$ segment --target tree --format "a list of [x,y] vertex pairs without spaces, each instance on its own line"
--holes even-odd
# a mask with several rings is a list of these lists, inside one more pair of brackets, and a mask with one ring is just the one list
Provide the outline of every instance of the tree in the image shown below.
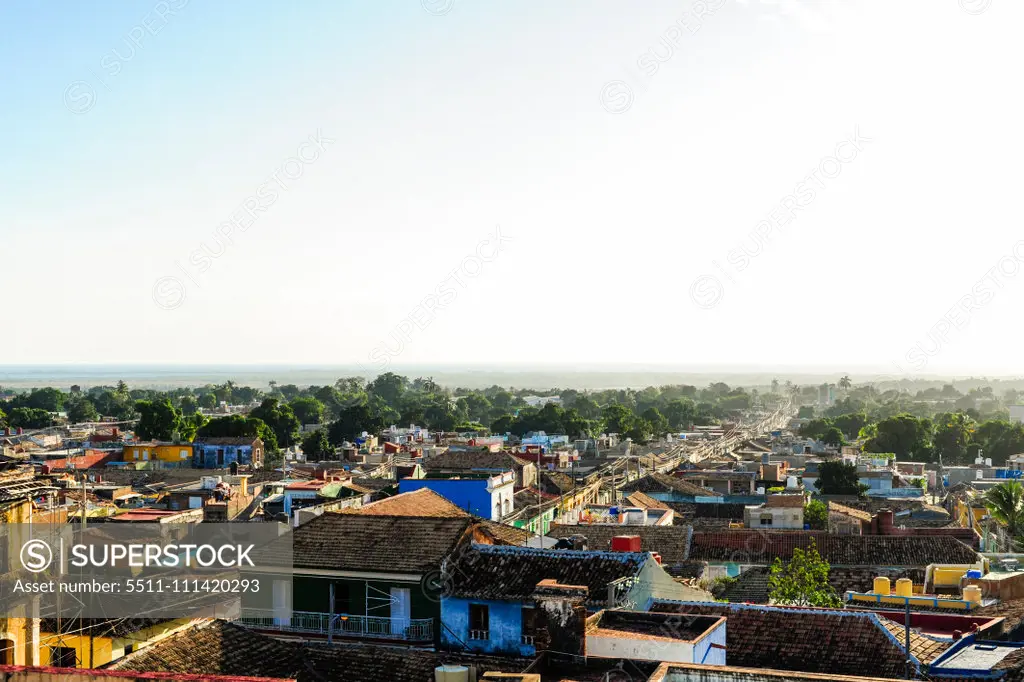
[[937,418],[934,439],[935,454],[941,456],[944,464],[965,464],[968,460],[968,447],[978,424],[973,419],[963,412],[941,414]]
[[259,419],[267,425],[274,433],[279,447],[288,447],[297,442],[300,425],[299,421],[288,404],[281,404],[277,398],[268,398],[250,412],[250,417]]
[[861,496],[869,487],[860,483],[856,465],[839,460],[820,462],[818,476],[814,485],[823,495],[856,495]]
[[798,432],[799,435],[806,438],[812,438],[816,440],[823,440],[825,436],[835,426],[830,418],[817,418],[812,420],[800,428]]
[[851,439],[856,438],[862,428],[868,424],[869,419],[866,413],[862,412],[856,412],[836,416],[831,418],[832,424],[841,431],[844,436]]
[[829,513],[827,505],[823,502],[819,500],[811,500],[804,508],[804,522],[813,530],[828,530]]
[[798,408],[798,418],[803,419],[811,419],[814,417],[815,413],[814,407],[809,405],[805,405]]
[[180,425],[181,413],[174,408],[169,399],[152,402],[143,400],[136,402],[136,409],[140,416],[136,430],[136,434],[140,440],[147,441],[151,440],[168,441],[173,440],[176,434],[180,434]]
[[678,398],[668,403],[665,407],[662,413],[667,420],[669,426],[674,430],[689,430],[692,425],[692,421],[695,415],[696,407],[694,401],[688,398]]
[[199,406],[205,409],[214,409],[217,405],[216,396],[212,393],[203,393],[198,399]]
[[1024,425],[1003,420],[988,420],[978,426],[973,435],[975,443],[982,448],[985,457],[989,457],[1000,462],[1004,461],[1010,456],[1024,451]]
[[317,429],[306,436],[302,441],[302,450],[306,457],[307,461],[323,461],[333,459],[335,452],[335,448],[329,441],[326,429]]
[[198,412],[199,406],[198,400],[193,395],[187,395],[180,398],[179,405],[183,415],[191,415]]
[[830,565],[822,559],[813,539],[805,551],[795,547],[791,561],[784,564],[778,556],[773,562],[769,578],[769,598],[772,603],[808,606],[838,608],[842,606],[842,601],[829,582]]
[[42,409],[38,409],[22,407],[17,407],[10,410],[7,420],[8,426],[13,428],[34,429],[39,429],[48,427],[52,425],[52,419],[49,412]]
[[820,439],[827,445],[835,447],[839,447],[845,444],[845,442],[842,431],[838,428],[834,426],[828,428]]
[[864,448],[866,452],[883,453],[893,452],[899,459],[929,460],[931,455],[931,439],[933,429],[931,419],[919,418],[904,412],[882,420],[877,425],[877,435],[866,442]]
[[1010,480],[992,487],[985,493],[984,502],[992,517],[1005,526],[1008,533],[1016,540],[1024,531],[1024,486],[1018,480]]
[[603,411],[606,433],[617,433],[621,435],[625,435],[635,427],[636,417],[634,413],[626,407],[620,404],[613,404],[605,407]]
[[845,376],[841,377],[838,383],[839,386],[842,390],[847,391],[852,387],[852,381],[848,375],[843,375]]
[[68,421],[73,424],[78,424],[86,422],[94,422],[98,420],[99,416],[95,406],[89,399],[76,397],[68,401],[65,405],[68,417]]
[[378,396],[391,407],[397,408],[403,393],[407,390],[408,384],[408,380],[405,376],[398,375],[392,372],[388,372],[377,377],[371,382],[367,388],[368,393]]
[[656,407],[649,407],[641,415],[642,419],[649,423],[651,427],[649,432],[656,436],[662,436],[668,432],[669,425],[668,421]]
[[295,416],[301,424],[319,424],[323,422],[325,406],[320,400],[310,397],[299,397],[290,402],[290,406]]
[[[279,448],[274,431],[260,419],[238,415],[232,415],[213,419],[200,426],[197,430],[196,437],[203,438],[225,437],[248,438],[258,438],[262,440],[264,445],[264,450],[267,455],[276,454]],[[265,462],[269,465],[271,460],[265,457]]]

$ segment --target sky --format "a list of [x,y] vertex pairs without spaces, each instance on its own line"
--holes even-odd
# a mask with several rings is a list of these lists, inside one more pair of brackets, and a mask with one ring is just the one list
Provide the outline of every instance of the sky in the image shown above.
[[1017,77],[1024,46],[1014,33],[1024,18],[1024,4],[1006,0],[766,0],[486,2],[480,0],[270,1],[125,0],[116,2],[41,2],[0,4],[2,77],[0,196],[6,311],[0,364],[111,363],[360,364],[371,370],[406,364],[623,365],[870,368],[880,372],[1024,374],[1018,339],[1024,284],[1024,240],[1016,198],[1023,174]]

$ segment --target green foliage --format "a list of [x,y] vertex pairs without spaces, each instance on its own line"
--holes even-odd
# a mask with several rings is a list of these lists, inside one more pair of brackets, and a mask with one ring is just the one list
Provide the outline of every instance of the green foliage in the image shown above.
[[300,424],[290,406],[282,403],[276,398],[267,398],[259,406],[251,411],[249,416],[260,420],[268,426],[274,433],[278,447],[288,447],[297,442]]
[[334,446],[329,442],[327,431],[323,429],[318,429],[306,435],[302,442],[302,449],[308,461],[320,461],[329,460],[334,458],[335,450]]
[[798,418],[803,419],[809,419],[814,418],[815,414],[815,410],[813,406],[808,405],[804,405],[799,407],[798,412]]
[[964,464],[968,462],[968,446],[972,441],[972,437],[977,427],[976,421],[963,412],[941,414],[936,419],[934,439],[934,448],[936,456],[941,456],[944,464]]
[[1019,537],[1024,531],[1024,485],[1018,480],[1008,480],[989,489],[984,495],[984,504],[993,518],[1005,525],[1009,534],[1015,538]]
[[774,487],[767,488],[767,492],[773,494],[777,493],[781,493],[785,491],[785,487],[783,486],[778,486]]
[[769,596],[772,603],[806,606],[837,608],[842,607],[842,601],[828,581],[830,565],[822,559],[813,540],[807,550],[794,549],[793,558],[785,564],[777,556],[772,565],[769,580]]
[[819,500],[811,500],[804,508],[804,518],[805,524],[808,524],[812,530],[827,530],[829,517],[827,504]]
[[279,449],[274,431],[260,419],[238,415],[232,415],[213,419],[197,428],[196,438],[234,437],[239,438],[259,438],[263,441],[265,453],[273,453]]
[[289,405],[300,424],[319,424],[323,422],[325,407],[324,403],[316,398],[310,397],[298,397],[291,401]]
[[860,485],[856,465],[839,460],[823,462],[819,464],[819,473],[814,485],[823,495],[856,495],[861,496],[869,488],[861,483]]
[[877,434],[865,443],[864,450],[868,452],[893,452],[901,459],[910,459],[920,461],[931,461],[933,425],[929,418],[919,418],[907,413],[901,413],[880,421],[877,425]]
[[841,446],[845,444],[845,440],[842,433],[839,428],[834,426],[830,427],[821,435],[821,441],[827,445],[837,447]]
[[69,423],[76,424],[87,422],[96,422],[99,418],[99,414],[93,402],[87,398],[76,396],[66,401],[65,406]]
[[139,440],[146,441],[154,440],[161,441],[172,441],[176,434],[180,434],[179,430],[181,417],[181,413],[173,407],[169,399],[165,399],[153,402],[141,400],[136,403],[136,410],[139,414],[139,421],[136,427],[136,435]]
[[48,411],[41,409],[22,407],[17,407],[10,410],[7,419],[8,426],[15,428],[20,427],[24,429],[39,429],[48,427],[52,425],[52,419]]

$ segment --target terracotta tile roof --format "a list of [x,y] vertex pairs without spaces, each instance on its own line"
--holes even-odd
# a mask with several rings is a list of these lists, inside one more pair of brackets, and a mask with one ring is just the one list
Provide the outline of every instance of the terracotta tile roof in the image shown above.
[[675,492],[686,495],[697,496],[708,496],[717,497],[718,493],[676,477],[658,473],[651,473],[624,486],[623,491],[631,492],[635,491],[648,492]]
[[741,573],[729,584],[714,591],[716,598],[735,603],[767,604],[769,600],[769,582],[770,569],[766,567],[751,567]]
[[553,488],[562,492],[570,492],[575,486],[575,482],[573,478],[566,474],[558,472],[543,472],[541,476],[542,480]]
[[342,510],[342,514],[415,517],[452,518],[467,518],[471,515],[437,493],[427,488],[404,493],[366,504],[359,508]]
[[650,509],[670,509],[668,505],[649,496],[643,492],[637,491],[629,495],[626,499],[631,504],[640,507]]
[[828,509],[830,513],[838,513],[863,521],[871,522],[873,516],[870,512],[830,501],[828,504]]
[[636,535],[641,537],[641,552],[655,552],[661,555],[664,564],[669,565],[681,564],[687,561],[692,530],[689,526],[625,526],[618,524],[589,524],[567,525],[554,524],[548,534],[552,538],[560,538],[581,535],[587,538],[587,546],[589,550],[610,551],[613,537],[623,535]]
[[478,519],[482,529],[493,537],[499,542],[511,545],[523,546],[533,534],[526,530],[505,524],[483,519]]
[[[952,641],[934,639],[915,631],[912,627],[910,636],[911,648],[911,654],[924,663],[930,663],[950,647]],[[882,625],[897,638],[898,643],[905,643],[905,630],[904,625],[879,614]]]
[[622,553],[564,550],[550,550],[521,547],[474,545],[471,550],[462,553],[446,568],[451,578],[451,595],[464,598],[518,601],[527,599],[534,593],[537,583],[545,579],[554,579],[562,584],[587,586],[589,590],[589,606],[597,606],[607,602],[607,584],[622,578],[637,576],[649,557],[647,553]]
[[338,570],[421,573],[439,566],[443,558],[448,555],[465,535],[474,521],[468,516],[451,518],[398,516],[382,516],[328,512],[296,528],[290,535],[293,547],[293,561],[296,568]]
[[450,450],[429,458],[421,463],[422,467],[428,471],[470,471],[474,470],[491,471],[514,471],[529,463],[509,453],[476,450],[454,451]]
[[959,564],[972,564],[978,562],[978,556],[974,550],[954,538],[945,536],[872,536],[834,535],[819,531],[765,532],[758,530],[734,530],[730,531],[694,531],[689,558],[704,561],[734,561],[742,563],[768,565],[776,556],[789,561],[795,548],[805,549],[814,541],[821,556],[830,564],[850,566],[921,567],[934,563]]
[[769,495],[766,499],[766,506],[770,508],[803,508],[804,504],[804,500],[803,495],[789,494],[779,494],[775,495]]
[[482,671],[518,672],[528,668],[532,660],[513,657],[475,656],[462,652],[440,652],[404,647],[337,642],[330,646],[281,641],[224,621],[213,621],[164,639],[116,661],[107,668],[111,670],[184,674],[241,676],[256,674],[296,679],[300,682],[424,682],[434,679],[434,669],[441,664],[470,664]]
[[[656,602],[651,610],[684,614],[718,615],[727,617],[726,636],[729,665],[742,667],[763,668],[830,674],[857,675],[898,678],[903,676],[905,655],[901,642],[885,625],[882,618],[873,612],[738,604],[712,604],[697,602]],[[911,653],[917,665],[930,662],[938,652],[931,642],[915,641],[912,634]],[[923,661],[914,656],[915,648],[929,658]]]

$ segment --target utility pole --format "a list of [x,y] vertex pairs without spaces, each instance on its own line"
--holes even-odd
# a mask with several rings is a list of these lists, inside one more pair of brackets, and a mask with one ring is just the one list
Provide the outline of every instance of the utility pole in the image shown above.
[[81,498],[80,505],[81,529],[84,533],[86,529],[87,519],[86,484],[86,474],[82,473],[82,479]]

